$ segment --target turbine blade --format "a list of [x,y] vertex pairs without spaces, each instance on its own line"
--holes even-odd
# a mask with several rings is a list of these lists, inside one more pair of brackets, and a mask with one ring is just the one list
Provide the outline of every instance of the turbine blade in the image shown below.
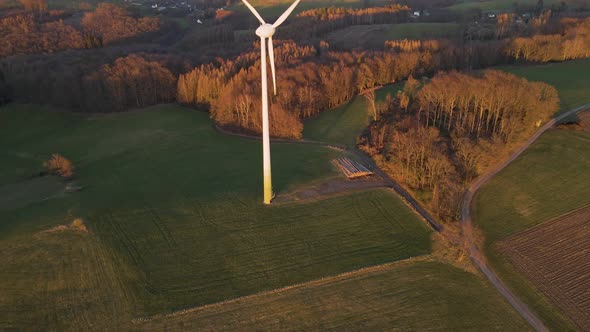
[[255,16],[260,22],[261,24],[265,24],[266,23],[259,14],[253,6],[246,0],[242,0],[242,1]]
[[[282,14],[272,26],[276,28],[277,27],[283,23],[295,8],[300,1],[301,0],[297,0]],[[242,0],[244,1],[246,0]]]
[[274,53],[273,42],[272,37],[269,37],[268,45],[269,49],[269,54],[271,70],[273,82],[274,94],[275,95],[277,94],[276,85],[275,66],[274,57]]

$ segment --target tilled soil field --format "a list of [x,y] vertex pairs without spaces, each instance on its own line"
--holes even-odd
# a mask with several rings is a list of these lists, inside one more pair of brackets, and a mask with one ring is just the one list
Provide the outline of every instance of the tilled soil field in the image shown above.
[[498,243],[499,250],[506,254],[519,271],[524,274],[574,322],[584,331],[590,331],[590,204],[582,208],[510,237]]

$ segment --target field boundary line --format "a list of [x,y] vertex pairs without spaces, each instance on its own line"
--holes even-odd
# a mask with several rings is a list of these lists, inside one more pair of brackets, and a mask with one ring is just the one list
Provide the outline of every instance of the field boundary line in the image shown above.
[[461,221],[464,238],[467,244],[471,259],[481,272],[485,275],[488,280],[525,320],[537,331],[548,331],[548,329],[537,315],[509,289],[507,285],[501,280],[493,269],[487,265],[484,254],[479,249],[474,237],[473,230],[473,225],[471,213],[472,201],[479,189],[501,171],[515,160],[526,150],[546,131],[554,126],[562,120],[573,114],[576,114],[590,108],[590,103],[588,103],[569,110],[553,118],[540,128],[525,142],[518,149],[512,153],[508,159],[493,167],[486,173],[477,178],[465,192],[461,209]]
[[510,235],[504,239],[500,240],[497,244],[501,244],[501,243],[510,241],[512,239],[517,238],[536,231],[551,224],[562,220],[563,219],[574,216],[587,211],[585,210],[590,210],[590,203],[586,204],[557,216],[546,220],[532,227],[515,233]]
[[407,258],[392,262],[370,266],[330,276],[323,277],[304,282],[273,289],[252,294],[190,308],[180,310],[165,314],[158,314],[151,316],[135,318],[131,323],[139,324],[159,319],[171,318],[200,311],[212,308],[219,307],[233,303],[244,301],[275,294],[282,293],[288,291],[305,289],[324,285],[330,283],[347,279],[353,277],[384,271],[402,265],[417,262],[428,262],[437,260],[430,254]]

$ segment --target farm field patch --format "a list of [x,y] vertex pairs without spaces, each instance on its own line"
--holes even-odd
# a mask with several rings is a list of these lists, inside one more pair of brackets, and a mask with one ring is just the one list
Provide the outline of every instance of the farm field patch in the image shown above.
[[124,325],[132,319],[133,297],[131,292],[120,282],[129,271],[125,266],[114,260],[106,247],[93,235],[79,231],[68,230],[24,234],[0,241],[0,263],[2,267],[0,271],[0,330],[48,330],[59,331],[110,330]]
[[384,42],[388,40],[407,39],[427,39],[450,38],[456,36],[459,29],[459,25],[455,23],[406,23],[402,24],[387,24],[365,25],[356,25],[332,32],[326,35],[326,39],[330,45],[340,49],[347,49],[362,48],[360,49],[373,48],[380,49],[384,47]]
[[112,211],[90,217],[98,234],[138,272],[133,284],[140,288],[138,295],[149,313],[154,313],[217,302],[369,266],[430,253],[429,229],[390,190],[377,190],[322,200],[314,203],[285,205],[268,208],[246,199],[242,200],[194,201],[168,208],[147,208],[139,210]]
[[143,330],[167,330],[252,329],[293,331],[306,330],[429,330],[528,331],[529,327],[493,289],[479,277],[448,265],[425,258],[399,262],[312,282],[281,291],[241,299],[228,303],[197,309],[167,317],[161,317],[136,325]]
[[[224,300],[375,265],[427,254],[430,250],[430,229],[390,190],[371,190],[312,202],[263,206],[261,202],[261,142],[223,135],[215,131],[207,114],[172,105],[162,105],[125,113],[98,115],[71,114],[34,105],[12,105],[0,108],[0,187],[5,203],[17,184],[39,174],[43,161],[56,152],[70,159],[76,168],[76,180],[83,190],[42,200],[27,196],[0,209],[0,252],[5,254],[0,280],[0,305],[7,310],[0,310],[0,327],[27,327],[26,322],[33,319],[40,328],[78,330],[93,326],[114,326],[133,317],[162,313]],[[341,155],[338,151],[313,145],[272,143],[273,176],[275,191],[282,192],[341,176],[329,161]],[[49,244],[35,240],[36,234],[71,222],[76,218],[84,218],[89,234],[40,233]],[[84,281],[87,275],[101,274],[93,268],[104,270],[109,282],[97,288],[94,281]],[[66,322],[58,320],[62,311],[86,320]],[[10,288],[27,290],[27,296],[18,297],[18,292],[2,291]],[[122,294],[123,299],[107,303],[111,293]],[[43,282],[44,275],[52,277],[58,288]],[[84,293],[95,288],[103,294]],[[57,291],[48,295],[46,286]]]
[[560,108],[562,112],[584,104],[590,101],[590,96],[588,91],[590,88],[590,58],[570,61],[546,64],[519,66],[506,66],[497,68],[533,81],[542,81],[552,85],[558,90],[561,104]]
[[[463,0],[447,8],[451,10],[466,11],[464,10],[480,9],[484,11],[504,11],[513,9],[515,5],[535,6],[538,2],[535,0],[520,0],[516,1],[508,0]],[[558,0],[544,0],[544,6],[558,5],[561,2]]]
[[590,204],[582,209],[572,212],[510,237],[497,244],[498,250],[509,257],[510,261],[516,266],[517,270],[525,275],[545,294],[571,319],[583,330],[590,330],[590,264],[589,258],[590,252]]
[[474,206],[475,216],[474,220],[485,236],[485,253],[497,272],[541,317],[549,328],[563,330],[576,329],[573,325],[525,276],[518,272],[506,256],[497,250],[495,244],[511,236],[590,203],[590,174],[587,170],[590,166],[590,133],[584,131],[562,130],[554,129],[545,133],[517,159],[481,188],[475,199]]
[[526,151],[516,160],[503,170],[480,190],[476,198],[475,207],[477,214],[477,224],[485,233],[488,241],[494,242],[581,207],[590,202],[590,175],[587,171],[590,166],[590,133],[583,131],[577,131],[552,129],[545,133]]

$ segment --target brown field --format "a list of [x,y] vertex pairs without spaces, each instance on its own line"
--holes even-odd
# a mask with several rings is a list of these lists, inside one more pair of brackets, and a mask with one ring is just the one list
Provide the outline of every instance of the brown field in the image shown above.
[[506,254],[519,271],[524,274],[574,322],[584,331],[590,330],[590,204],[582,208],[510,237],[498,244],[500,251]]

